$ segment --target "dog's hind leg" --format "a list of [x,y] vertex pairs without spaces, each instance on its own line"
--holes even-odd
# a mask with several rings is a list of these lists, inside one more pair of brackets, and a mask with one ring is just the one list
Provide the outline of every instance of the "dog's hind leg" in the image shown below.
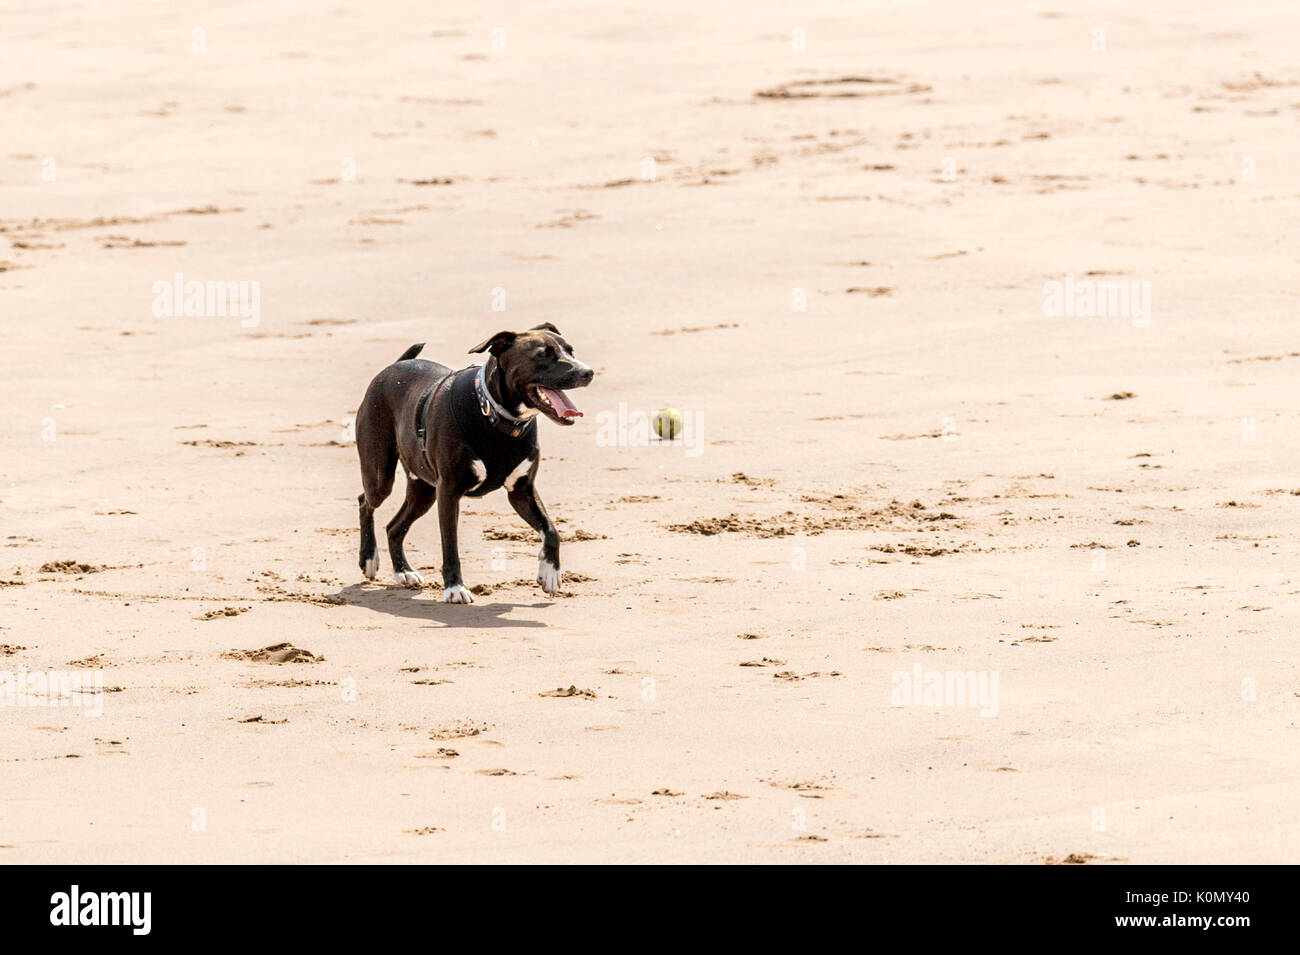
[[408,477],[405,502],[387,526],[388,545],[396,581],[399,585],[415,588],[423,586],[423,579],[410,566],[404,554],[404,539],[412,524],[432,507],[436,498],[436,491],[433,486],[417,478]]
[[379,562],[374,524],[374,514],[375,508],[367,504],[367,494],[363,493],[358,497],[360,516],[360,542],[359,565],[365,577],[372,580],[377,577]]
[[373,580],[377,576],[379,565],[378,551],[374,525],[374,512],[391,494],[398,455],[390,422],[362,421],[365,411],[359,414],[356,428],[358,453],[360,458],[363,493],[359,495],[360,539],[359,566],[366,577]]

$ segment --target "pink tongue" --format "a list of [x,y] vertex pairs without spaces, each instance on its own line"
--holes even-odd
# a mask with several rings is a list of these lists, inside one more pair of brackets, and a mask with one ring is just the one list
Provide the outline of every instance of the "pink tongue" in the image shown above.
[[580,417],[584,415],[571,402],[565,392],[546,388],[539,388],[545,395],[561,418]]

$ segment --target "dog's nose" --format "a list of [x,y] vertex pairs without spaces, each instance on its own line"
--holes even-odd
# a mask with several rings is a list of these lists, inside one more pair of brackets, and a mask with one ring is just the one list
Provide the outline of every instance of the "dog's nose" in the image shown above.
[[589,367],[584,367],[578,374],[579,380],[584,384],[588,384],[594,379],[594,371]]

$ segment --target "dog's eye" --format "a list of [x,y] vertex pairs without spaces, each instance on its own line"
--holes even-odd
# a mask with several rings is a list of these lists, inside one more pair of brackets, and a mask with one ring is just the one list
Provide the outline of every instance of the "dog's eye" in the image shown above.
[[547,346],[545,350],[545,357],[549,360],[555,360],[557,357],[557,353],[553,346]]

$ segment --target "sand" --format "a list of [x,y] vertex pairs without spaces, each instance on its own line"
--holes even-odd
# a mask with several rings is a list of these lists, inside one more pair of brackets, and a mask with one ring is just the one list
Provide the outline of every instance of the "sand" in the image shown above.
[[[0,170],[0,514],[0,671],[97,675],[102,712],[13,705],[0,712],[0,862],[801,862],[1294,862],[1300,806],[1296,644],[1300,514],[1294,218],[1299,29],[1293,4],[968,5],[959,3],[781,4],[334,4],[316,11],[269,0],[198,10],[167,3],[6,5]],[[500,494],[463,506],[462,558],[475,605],[442,605],[437,583],[420,592],[364,581],[357,566],[358,467],[349,424],[370,378],[414,342],[455,368],[487,334],[552,321],[598,371],[575,428],[542,424],[541,494],[563,531],[564,591],[548,599],[535,583],[537,543]],[[158,301],[178,272],[184,281],[258,283],[256,315],[189,315]],[[916,672],[996,681],[995,705],[894,705]],[[1052,314],[1050,285],[1137,282],[1122,314]],[[436,519],[426,516],[409,535],[406,552],[428,581],[440,580]],[[683,411],[690,433],[669,444],[644,437],[643,414],[667,405]]]

